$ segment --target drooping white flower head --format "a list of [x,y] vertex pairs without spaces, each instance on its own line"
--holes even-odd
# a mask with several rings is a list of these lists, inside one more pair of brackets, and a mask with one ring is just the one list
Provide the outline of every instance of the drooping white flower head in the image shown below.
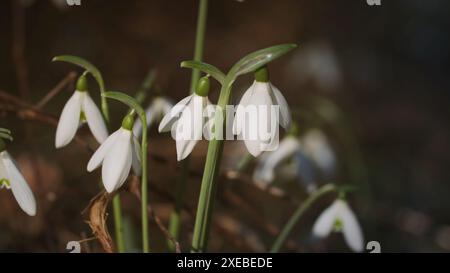
[[[162,96],[157,96],[152,100],[151,104],[147,107],[146,111],[147,125],[148,128],[154,123],[163,118],[163,117],[169,113],[173,106],[173,103],[168,99]],[[141,119],[137,119],[133,127],[133,132],[135,136],[139,136],[141,134],[142,128],[142,124],[140,120]]]
[[333,176],[336,166],[336,157],[334,152],[326,136],[323,132],[318,129],[310,129],[302,138],[302,142],[304,149],[308,155],[318,167],[323,174],[327,177]]
[[313,227],[313,234],[319,238],[323,238],[329,235],[333,230],[342,232],[347,245],[355,252],[362,252],[364,247],[364,241],[362,231],[356,217],[351,209],[348,205],[347,202],[341,199],[337,199],[331,206],[324,210],[315,223]]
[[100,146],[92,156],[87,166],[87,171],[91,172],[102,165],[102,179],[105,189],[110,193],[121,187],[126,180],[132,167],[135,174],[137,175],[141,175],[141,161],[140,146],[138,141],[131,129],[134,122],[133,118],[127,115],[122,123],[122,127],[108,137]]
[[64,107],[59,120],[56,132],[55,143],[56,148],[60,148],[67,145],[73,139],[80,124],[80,122],[84,122],[86,121],[92,133],[98,142],[101,143],[108,137],[108,131],[100,111],[90,96],[87,90],[87,81],[86,76],[82,75],[78,80],[76,90],[72,96],[67,102]]
[[[291,121],[291,116],[289,107],[281,92],[273,85],[269,82],[267,68],[262,68],[255,73],[255,80],[251,86],[246,91],[239,102],[233,124],[233,132],[239,139],[243,139],[249,153],[256,157],[261,154],[261,152],[274,149],[278,143],[278,123],[285,129],[289,128]],[[279,112],[274,112],[273,106],[278,106]]]
[[[4,144],[0,143],[0,188],[12,189],[11,190],[16,200],[23,211],[29,215],[32,216],[36,215],[36,201],[32,192],[28,184],[20,172],[14,161],[6,150],[4,150]],[[4,141],[0,139],[0,142]]]
[[299,150],[300,146],[299,140],[293,136],[287,136],[280,142],[279,147],[275,151],[264,154],[258,162],[253,175],[253,179],[256,181],[260,181],[269,184],[273,182],[275,177],[275,171],[278,166],[282,163],[288,160]]
[[163,118],[158,128],[159,132],[163,132],[172,131],[172,136],[176,139],[177,160],[180,161],[186,158],[190,154],[197,143],[202,138],[203,132],[203,128],[209,118],[203,115],[204,110],[211,104],[207,96],[209,92],[209,77],[202,77],[199,81],[197,88],[193,94],[183,99],[174,106]]

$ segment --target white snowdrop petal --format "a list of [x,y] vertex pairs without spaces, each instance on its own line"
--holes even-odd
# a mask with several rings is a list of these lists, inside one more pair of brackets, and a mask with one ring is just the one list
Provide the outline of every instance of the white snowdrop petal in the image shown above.
[[342,223],[342,230],[345,240],[347,244],[353,251],[358,252],[362,252],[364,249],[364,241],[362,231],[360,226],[353,212],[345,201],[339,200],[338,214],[339,219],[341,219]]
[[177,160],[180,161],[186,158],[192,151],[196,144],[197,144],[198,140],[177,140],[176,142]]
[[[2,153],[7,151],[4,151],[0,153],[0,180],[5,179],[9,181],[9,177],[3,162],[3,160],[1,156]],[[3,189],[1,188],[6,187],[8,189],[11,187],[3,183],[2,187],[0,184],[0,189]]]
[[134,135],[139,136],[141,135],[142,131],[142,124],[140,120],[141,119],[136,119],[136,120],[133,126],[132,130]]
[[[204,115],[205,115],[203,119],[203,135],[206,140],[210,140],[216,138],[215,133],[216,135],[215,128],[215,120],[217,111],[219,111],[218,107],[217,106],[212,104],[210,100],[206,97],[205,104]],[[227,134],[227,132],[222,131],[222,134]],[[220,131],[218,131],[219,135],[220,137]],[[220,115],[222,114],[221,112]]]
[[179,117],[179,114],[184,110],[187,105],[191,100],[193,96],[194,95],[190,95],[179,102],[172,108],[170,112],[165,115],[159,125],[158,131],[161,132],[165,132],[170,131],[172,126]]
[[105,157],[105,156],[115,143],[115,141],[118,136],[121,132],[121,130],[119,129],[108,137],[99,147],[92,156],[88,163],[87,167],[87,171],[90,172],[98,168],[103,161]]
[[141,174],[141,150],[140,145],[136,137],[133,136],[133,140],[132,155],[132,164],[133,172],[138,176],[142,175]]
[[10,184],[12,192],[19,205],[28,215],[32,216],[36,215],[36,201],[32,192],[28,184],[9,155],[6,151],[1,153],[1,158],[3,162],[5,169],[8,174]]
[[120,129],[120,133],[117,137],[114,143],[106,154],[103,162],[102,171],[102,177],[104,186],[106,190],[110,193],[114,191],[120,187],[125,181],[130,171],[132,162],[132,146],[131,131]]
[[100,111],[88,93],[84,92],[85,93],[82,102],[82,110],[84,111],[88,125],[92,133],[96,139],[99,143],[103,143],[107,139],[108,135],[108,131],[102,115]]
[[285,160],[289,158],[295,153],[300,150],[300,144],[297,138],[296,138],[292,136],[287,136],[280,142],[278,148],[271,154],[270,158],[268,158],[267,162],[269,166],[275,166],[284,160]]
[[252,97],[254,88],[256,81],[254,81],[252,85],[245,91],[237,107],[235,116],[233,124],[233,134],[237,135],[241,134],[242,128],[242,123],[245,118],[245,107],[249,104]]
[[296,138],[291,136],[286,136],[280,143],[278,149],[272,152],[267,153],[267,155],[264,160],[259,160],[257,168],[258,172],[255,172],[255,178],[259,178],[259,180],[266,182],[272,182],[274,178],[275,168],[282,162],[288,159],[295,153],[299,150],[300,146],[299,142]]
[[206,97],[202,97],[195,94],[194,95],[193,99],[191,102],[192,107],[189,109],[191,109],[193,114],[192,121],[191,120],[193,135],[195,140],[200,140],[202,137],[204,120],[203,113],[204,108],[206,107],[208,103],[208,99]]
[[312,129],[306,133],[302,140],[305,149],[308,154],[323,173],[327,176],[331,176],[335,172],[336,164],[336,157],[334,152],[326,136],[323,132],[318,129]]
[[272,100],[270,85],[268,83],[256,82],[254,85],[254,89],[253,94],[247,106],[254,106],[256,111],[257,112],[251,112],[249,119],[242,129],[245,138],[249,138],[255,139],[255,137],[263,143],[260,144],[264,144],[264,142],[269,142],[270,138],[267,134],[272,135],[272,129],[278,130],[278,128],[272,128],[271,124],[272,118],[272,114],[271,107],[273,103]]
[[287,129],[290,127],[291,121],[291,114],[289,106],[286,100],[278,88],[271,84],[271,86],[274,96],[276,100],[276,104],[279,105],[280,113],[280,124],[283,128]]
[[321,238],[328,236],[332,230],[333,230],[337,215],[336,204],[337,203],[333,203],[332,205],[323,211],[314,224],[313,229],[313,234],[318,237]]
[[71,98],[67,102],[64,107],[59,120],[57,127],[55,141],[55,147],[60,148],[68,144],[72,140],[76,133],[78,126],[80,122],[81,102],[81,95],[79,91],[75,91]]
[[165,114],[169,113],[173,106],[174,106],[172,102],[167,99],[163,98],[165,99],[161,99],[164,101],[163,104],[163,105],[161,114],[163,115],[167,115]]
[[244,139],[244,143],[249,153],[255,157],[259,156],[262,152],[261,148],[263,144],[261,141],[257,140],[252,140]]
[[255,170],[253,174],[253,180],[256,181],[265,182],[263,183],[269,184],[273,182],[275,176],[275,172],[273,168],[265,168],[264,163],[260,164],[258,164],[258,165],[255,169]]

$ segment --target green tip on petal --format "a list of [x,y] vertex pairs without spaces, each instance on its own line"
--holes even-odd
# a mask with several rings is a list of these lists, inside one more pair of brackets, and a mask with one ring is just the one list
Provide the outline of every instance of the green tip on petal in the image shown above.
[[0,189],[4,187],[6,187],[8,190],[10,187],[10,181],[8,179],[2,178],[4,179],[0,179]]
[[254,72],[254,76],[256,81],[259,82],[269,82],[269,74],[268,70],[266,66],[263,66]]
[[333,230],[336,232],[341,232],[343,228],[343,224],[342,220],[338,218],[334,223]]
[[122,128],[127,129],[125,130],[129,130],[131,131],[133,127],[134,123],[134,115],[130,114],[125,116],[122,122]]
[[76,85],[76,90],[83,92],[88,90],[87,78],[85,74],[82,74],[78,79]]
[[210,83],[209,76],[205,76],[201,78],[200,78],[197,85],[195,92],[198,95],[204,97],[208,95],[209,93],[210,87]]

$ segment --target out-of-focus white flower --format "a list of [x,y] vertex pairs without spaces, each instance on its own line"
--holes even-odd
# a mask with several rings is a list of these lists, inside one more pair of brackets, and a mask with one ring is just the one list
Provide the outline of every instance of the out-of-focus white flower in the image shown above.
[[72,96],[67,102],[64,107],[59,120],[56,132],[55,143],[56,148],[60,148],[68,144],[73,139],[80,124],[80,122],[87,122],[88,125],[92,133],[98,142],[101,143],[108,137],[108,132],[104,121],[100,111],[91,98],[87,90],[87,78],[83,75],[78,79],[76,90]]
[[[66,0],[53,0],[49,1],[51,2],[59,9],[64,10],[68,8],[69,6],[68,1]],[[32,5],[37,1],[35,0],[20,0],[21,4],[26,7],[30,7]],[[74,0],[69,0],[72,1]]]
[[[32,216],[36,215],[36,202],[33,194],[28,184],[20,172],[18,168],[9,154],[6,150],[0,150],[0,189],[4,188],[11,189],[12,192],[21,209],[29,215]],[[0,139],[0,143],[4,141]]]
[[286,136],[280,143],[278,149],[272,152],[268,152],[262,156],[262,157],[258,162],[253,175],[253,179],[256,181],[260,181],[268,184],[272,183],[275,177],[275,171],[278,166],[282,163],[291,158],[300,148],[300,144],[297,138],[293,136]]
[[325,91],[336,89],[342,83],[342,74],[340,64],[333,48],[327,42],[316,42],[307,45],[292,58],[289,70],[296,72],[294,79],[302,83],[312,80],[320,88]]
[[333,230],[335,231],[342,232],[347,245],[355,252],[362,252],[364,248],[364,241],[361,228],[353,212],[347,203],[347,202],[341,199],[337,199],[331,206],[324,210],[315,223],[313,227],[313,234],[319,238],[323,238],[329,235]]
[[325,134],[321,131],[317,129],[312,129],[305,134],[301,140],[302,144],[304,150],[317,166],[322,173],[326,177],[330,177],[334,174],[336,167],[336,157],[334,152]]
[[159,132],[163,132],[172,131],[172,136],[176,139],[177,160],[180,161],[186,158],[190,154],[197,143],[202,138],[203,132],[203,128],[209,118],[203,115],[204,110],[211,104],[207,96],[209,92],[209,81],[208,77],[202,77],[199,81],[196,91],[191,95],[183,99],[174,106],[163,118],[158,128]]
[[[173,104],[170,100],[166,98],[161,96],[157,96],[152,100],[151,104],[147,107],[146,111],[147,125],[148,128],[154,123],[160,120],[166,115],[168,114],[173,106]],[[137,119],[133,127],[133,131],[135,136],[139,136],[141,134],[142,128],[142,124],[140,120],[141,119]]]
[[87,168],[88,172],[91,172],[102,164],[102,178],[105,189],[110,193],[116,190],[122,186],[129,174],[131,167],[136,175],[140,175],[141,171],[141,161],[140,146],[137,139],[133,134],[131,129],[134,122],[133,118],[127,115],[122,123],[122,127],[108,137],[100,146],[93,155],[88,163]]
[[[291,116],[289,107],[281,92],[273,85],[269,81],[267,68],[262,68],[255,73],[255,80],[242,97],[237,107],[233,125],[233,133],[243,140],[250,154],[256,157],[264,151],[273,150],[278,142],[274,144],[274,139],[278,140],[278,127],[274,128],[273,124],[277,125],[278,123],[285,129],[289,128],[291,121]],[[273,112],[273,106],[279,106],[279,114]],[[251,110],[256,108],[256,112]]]

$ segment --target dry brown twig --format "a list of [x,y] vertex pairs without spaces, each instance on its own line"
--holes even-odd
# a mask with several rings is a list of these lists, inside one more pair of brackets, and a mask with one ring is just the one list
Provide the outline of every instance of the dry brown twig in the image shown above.
[[42,109],[47,103],[62,91],[63,91],[65,87],[70,85],[73,84],[73,83],[77,76],[77,72],[71,71],[52,89],[37,103],[36,103],[35,107],[38,109]]

